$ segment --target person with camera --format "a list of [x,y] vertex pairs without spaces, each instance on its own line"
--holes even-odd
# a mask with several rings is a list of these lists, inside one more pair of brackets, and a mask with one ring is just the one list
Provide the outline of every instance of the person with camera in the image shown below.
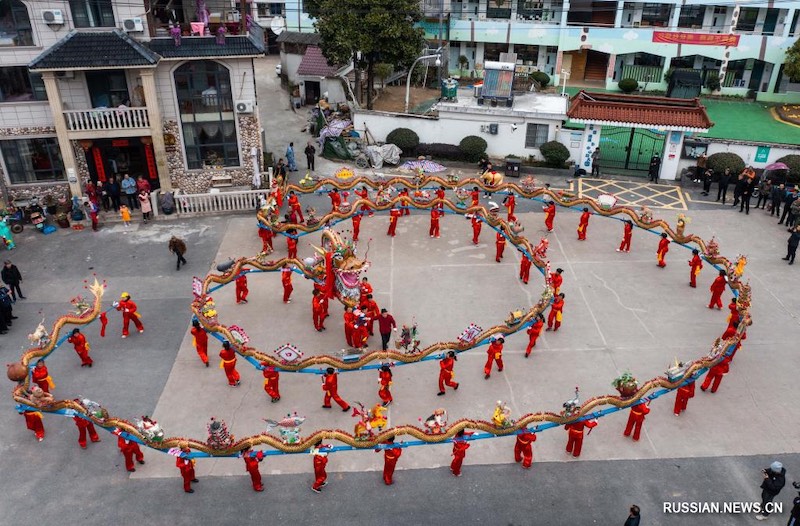
[[756,514],[756,519],[762,521],[768,518],[770,511],[767,507],[781,491],[785,484],[785,478],[786,470],[780,461],[775,461],[767,468],[762,470],[763,481],[760,487],[762,490],[761,498],[762,498],[760,513]]
[[[800,494],[793,499],[793,506],[790,512],[790,517],[787,526],[796,526],[800,525]],[[800,483],[795,481],[792,484],[795,489],[800,490]]]

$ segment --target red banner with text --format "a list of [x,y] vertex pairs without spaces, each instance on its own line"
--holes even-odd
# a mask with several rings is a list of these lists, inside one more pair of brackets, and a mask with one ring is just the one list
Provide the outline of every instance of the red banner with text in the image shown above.
[[704,45],[734,47],[738,46],[740,35],[734,34],[711,34],[683,32],[673,32],[653,31],[652,42],[661,43],[696,45]]

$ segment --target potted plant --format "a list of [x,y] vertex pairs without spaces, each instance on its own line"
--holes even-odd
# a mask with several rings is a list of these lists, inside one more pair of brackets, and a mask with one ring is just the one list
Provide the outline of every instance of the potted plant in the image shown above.
[[620,394],[623,398],[626,398],[634,395],[638,389],[638,382],[631,372],[626,371],[613,381],[612,386],[617,389]]
[[51,194],[47,194],[43,197],[42,202],[46,210],[48,215],[55,215],[57,212],[57,201],[55,197]]
[[56,215],[56,221],[60,227],[65,228],[70,228],[70,224],[67,213],[62,211],[63,212],[58,212]]
[[463,55],[460,55],[458,59],[458,63],[460,75],[462,78],[464,75],[464,70],[468,68],[469,64],[469,60],[467,56]]

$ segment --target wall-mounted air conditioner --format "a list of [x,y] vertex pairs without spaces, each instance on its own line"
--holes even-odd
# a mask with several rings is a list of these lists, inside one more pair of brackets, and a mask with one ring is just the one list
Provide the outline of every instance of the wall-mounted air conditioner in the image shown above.
[[236,113],[245,114],[253,113],[254,109],[254,102],[250,100],[240,100],[235,102],[235,107]]
[[42,10],[42,18],[45,23],[49,25],[64,25],[64,18],[63,11],[59,9],[50,9],[48,10]]
[[123,30],[127,32],[143,32],[144,30],[143,19],[139,17],[132,18],[123,20]]

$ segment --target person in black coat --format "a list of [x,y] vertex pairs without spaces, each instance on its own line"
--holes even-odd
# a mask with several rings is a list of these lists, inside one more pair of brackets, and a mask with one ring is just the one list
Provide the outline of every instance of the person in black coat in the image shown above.
[[660,168],[661,164],[661,160],[660,156],[656,152],[651,158],[649,165],[648,171],[650,180],[657,184],[658,182]]
[[771,464],[769,468],[762,470],[763,480],[761,485],[762,495],[761,512],[755,516],[759,520],[765,520],[769,515],[771,510],[767,508],[767,504],[771,503],[775,497],[779,494],[785,484],[785,475],[786,471],[781,462],[776,461]]
[[5,333],[12,324],[12,320],[17,319],[17,317],[13,315],[12,301],[7,288],[3,286],[4,287],[0,287],[0,334]]
[[795,259],[797,249],[800,244],[800,226],[794,228],[792,232],[788,241],[788,249],[787,256],[782,259],[788,262],[789,265],[793,264]]
[[783,224],[790,212],[791,206],[798,197],[797,193],[794,189],[790,191],[785,193],[783,200],[784,208],[783,214],[781,216],[778,224]]
[[743,173],[739,174],[739,175],[734,188],[734,202],[732,206],[734,207],[739,204],[742,197],[749,184],[749,178]]
[[729,184],[731,176],[730,169],[726,168],[724,172],[720,177],[718,184],[718,193],[716,201],[722,200],[722,203],[724,206],[726,198],[727,188]]
[[19,269],[9,260],[5,260],[3,269],[0,272],[0,277],[4,283],[8,284],[13,302],[16,302],[17,296],[21,299],[26,299],[20,289],[20,284],[22,281],[22,277]]
[[639,526],[640,522],[640,509],[637,505],[632,505],[630,509],[629,516],[626,520],[623,526]]
[[[794,498],[793,502],[793,506],[790,512],[790,517],[787,526],[800,526],[800,494]],[[800,483],[796,482],[791,483],[795,489],[800,490]]]
[[711,188],[713,172],[711,169],[707,169],[702,173],[703,190],[701,195],[708,196]]
[[773,185],[770,195],[771,204],[772,204],[771,216],[777,214],[779,218],[781,213],[780,209],[781,204],[786,193],[785,186],[783,183],[778,185]]
[[108,199],[110,200],[110,204],[113,208],[115,212],[119,212],[121,193],[121,187],[119,182],[117,182],[115,176],[109,176],[108,180],[104,183],[103,187],[103,191],[107,194]]

